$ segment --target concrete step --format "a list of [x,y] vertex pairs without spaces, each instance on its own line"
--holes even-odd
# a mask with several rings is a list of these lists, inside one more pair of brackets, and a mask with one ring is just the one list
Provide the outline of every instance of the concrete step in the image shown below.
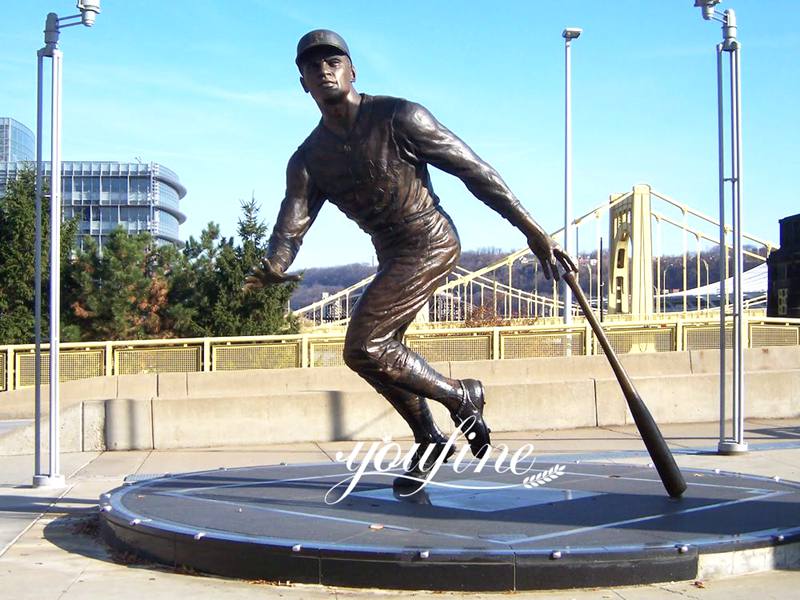
[[0,438],[4,435],[12,432],[16,429],[27,426],[33,423],[33,420],[29,419],[19,419],[15,420],[0,420]]
[[[243,397],[157,398],[150,400],[116,400],[106,402],[106,443],[109,449],[177,448],[345,440],[408,436],[409,428],[387,401],[373,391],[316,390]],[[578,381],[503,384],[491,383],[485,385],[487,402],[484,414],[488,424],[496,432],[505,431],[624,425],[634,423],[616,379],[586,379]],[[680,375],[633,378],[637,389],[658,423],[707,422],[719,419],[719,380],[716,374]],[[749,373],[747,379],[747,416],[753,418],[780,418],[800,415],[800,370]],[[449,432],[453,427],[449,414],[440,403],[429,402],[434,417],[444,431]]]
[[[105,407],[103,402],[89,401],[71,405],[62,409],[59,420],[60,446],[63,452],[99,451],[105,449],[104,437]],[[35,453],[35,421],[31,419],[10,421],[0,421],[0,457]],[[47,452],[49,445],[49,412],[43,412],[42,419],[43,452]],[[5,428],[1,424],[9,424]]]

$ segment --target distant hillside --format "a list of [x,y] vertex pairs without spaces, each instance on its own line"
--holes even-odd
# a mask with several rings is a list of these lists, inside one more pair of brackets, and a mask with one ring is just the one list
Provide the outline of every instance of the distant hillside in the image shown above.
[[[306,270],[302,281],[291,300],[292,309],[297,309],[321,299],[323,292],[334,293],[359,281],[375,272],[375,267],[365,264],[351,264],[341,266]],[[687,258],[686,290],[719,281],[719,255],[715,250],[701,253],[702,267],[698,269],[697,256],[691,253]],[[663,255],[660,260],[660,273],[653,264],[654,278],[664,289],[675,291],[683,289],[683,255]],[[514,287],[527,290],[550,290],[550,285],[545,279],[536,260],[514,263],[512,277]],[[463,252],[459,264],[470,271],[474,271],[497,261],[512,252],[495,248],[483,248]],[[581,253],[578,258],[580,283],[586,291],[597,284],[594,264],[590,275],[588,266],[590,261],[596,257],[595,253],[587,254]],[[603,280],[606,287],[608,280],[608,249],[603,252]],[[508,270],[504,267],[494,272],[494,277],[504,283],[508,281]],[[762,262],[745,254],[744,271]],[[759,253],[754,246],[745,246],[749,252]]]
[[493,263],[501,258],[510,254],[516,250],[503,250],[499,248],[491,247],[486,248],[481,248],[462,252],[459,262],[460,266],[469,270],[473,271]]
[[[302,281],[293,295],[291,301],[291,309],[297,309],[317,301],[321,299],[324,292],[335,293],[375,273],[376,267],[363,263],[355,263],[346,265],[322,268],[309,268],[304,271]],[[497,248],[484,248],[476,250],[463,251],[459,264],[470,270],[475,270],[489,264],[510,253]]]
[[321,299],[324,292],[334,293],[355,283],[367,277],[375,272],[376,268],[368,264],[355,263],[351,264],[331,267],[306,269],[303,273],[303,277],[298,287],[291,298],[291,307],[296,310]]

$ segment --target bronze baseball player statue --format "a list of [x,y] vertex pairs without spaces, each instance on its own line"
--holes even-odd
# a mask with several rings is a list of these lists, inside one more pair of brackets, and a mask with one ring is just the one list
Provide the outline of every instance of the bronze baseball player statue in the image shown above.
[[490,431],[483,418],[484,390],[480,381],[451,379],[437,372],[420,356],[402,344],[404,332],[444,278],[455,267],[460,254],[460,239],[450,218],[441,207],[430,181],[428,164],[460,178],[473,195],[503,216],[526,236],[528,244],[542,264],[545,276],[558,278],[557,259],[566,255],[521,205],[496,171],[419,104],[400,98],[359,94],[354,87],[356,75],[347,45],[340,35],[328,30],[315,30],[299,39],[296,60],[303,89],[313,97],[322,115],[321,121],[288,161],[286,191],[262,265],[248,277],[246,286],[255,287],[298,279],[285,273],[293,261],[304,237],[326,200],[334,204],[372,238],[378,261],[377,274],[354,308],[346,334],[343,357],[347,365],[367,381],[393,405],[411,427],[421,456],[426,449],[432,450],[428,463],[440,454],[447,440],[432,418],[426,399],[444,403],[456,425],[462,425],[474,456],[482,456],[490,445]]

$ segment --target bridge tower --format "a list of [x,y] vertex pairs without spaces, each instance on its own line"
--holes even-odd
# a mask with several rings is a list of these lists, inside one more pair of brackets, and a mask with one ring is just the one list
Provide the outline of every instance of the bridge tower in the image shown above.
[[625,196],[629,197],[619,202],[610,209],[609,221],[610,225],[609,282],[608,313],[613,314],[630,314],[643,320],[653,314],[654,307],[651,222],[651,188],[647,185],[635,185],[631,194],[613,194],[608,201],[613,204]]

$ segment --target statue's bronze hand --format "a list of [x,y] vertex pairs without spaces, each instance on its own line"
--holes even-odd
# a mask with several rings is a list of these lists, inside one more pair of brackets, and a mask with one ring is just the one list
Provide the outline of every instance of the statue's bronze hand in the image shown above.
[[577,268],[572,259],[554,240],[545,234],[529,237],[528,240],[528,245],[539,260],[542,266],[545,278],[549,280],[552,276],[555,280],[560,280],[560,275],[558,269],[559,262],[566,271],[577,272]]
[[556,247],[558,248],[554,248],[554,254],[556,259],[563,267],[565,272],[578,273],[578,268],[572,258],[564,251],[560,248]]
[[261,263],[261,267],[254,267],[252,274],[248,275],[245,280],[244,289],[248,291],[262,288],[267,285],[298,281],[302,278],[298,275],[288,275],[277,270],[271,264],[268,259],[264,258]]
[[528,245],[541,264],[544,276],[548,281],[552,278],[559,279],[559,274],[557,268],[557,261],[555,255],[555,249],[559,247],[554,240],[543,233],[539,235],[533,235],[528,238]]

